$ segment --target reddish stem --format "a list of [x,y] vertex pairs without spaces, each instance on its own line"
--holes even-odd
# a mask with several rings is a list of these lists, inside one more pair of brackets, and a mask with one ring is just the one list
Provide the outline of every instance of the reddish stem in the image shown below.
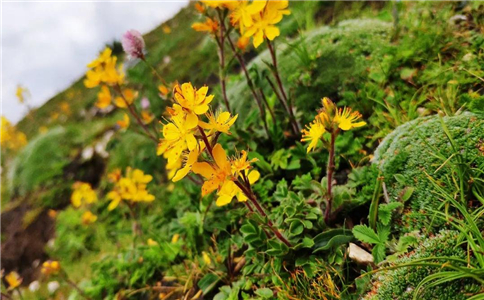
[[222,92],[223,98],[227,109],[231,114],[231,111],[226,91],[226,86],[225,65],[225,61],[224,46],[225,42],[224,31],[225,33],[224,19],[221,14],[220,10],[218,10],[220,25],[219,29],[220,39],[217,44],[218,44],[219,48],[219,52],[220,72],[220,76],[219,74],[221,85]]
[[325,223],[328,224],[330,223],[332,215],[331,213],[332,209],[333,196],[332,193],[332,187],[333,175],[335,167],[334,157],[335,149],[335,141],[337,133],[337,131],[331,133],[331,139],[330,143],[328,163],[327,170],[327,198],[325,214]]

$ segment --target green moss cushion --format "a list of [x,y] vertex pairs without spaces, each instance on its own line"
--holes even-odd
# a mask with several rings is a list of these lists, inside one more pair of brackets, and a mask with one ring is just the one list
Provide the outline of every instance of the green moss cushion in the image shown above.
[[[458,177],[454,169],[449,162],[455,162],[455,159],[444,163],[455,152],[449,139],[446,135],[439,116],[434,116],[419,118],[398,127],[382,141],[375,153],[374,163],[378,164],[384,178],[390,201],[403,201],[410,194],[410,190],[414,190],[405,206],[406,208],[404,218],[399,220],[403,231],[410,231],[416,229],[430,229],[422,222],[430,220],[432,214],[431,210],[442,210],[442,203],[435,191],[435,186],[428,177],[435,179],[448,193],[455,193],[456,189],[452,177]],[[479,148],[484,138],[484,115],[465,113],[457,116],[442,118],[451,135],[458,152],[463,159],[462,167],[470,172],[471,176],[479,176],[475,169],[484,167],[484,155]]]
[[[400,300],[413,299],[416,289],[421,281],[429,275],[442,271],[441,267],[425,266],[412,266],[399,268],[392,270],[378,272],[373,277],[371,290],[361,299],[368,300],[391,300],[398,299]],[[458,233],[454,231],[443,231],[436,236],[429,238],[423,238],[421,244],[413,251],[403,256],[395,261],[395,265],[406,263],[410,263],[416,260],[434,256],[437,257],[442,256],[466,259],[466,253],[462,248],[458,246]],[[421,289],[416,298],[420,300],[456,300],[465,299],[479,292],[482,288],[472,280],[466,279],[459,279],[435,286]],[[445,263],[431,260],[434,263]]]

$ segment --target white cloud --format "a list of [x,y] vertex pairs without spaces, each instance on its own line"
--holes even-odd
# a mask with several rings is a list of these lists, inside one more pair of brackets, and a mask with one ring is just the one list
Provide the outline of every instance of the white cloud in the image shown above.
[[15,94],[17,83],[29,88],[32,96],[30,102],[32,106],[40,106],[50,98],[67,87],[84,73],[86,64],[93,59],[105,44],[117,39],[128,29],[136,29],[142,32],[148,32],[174,15],[189,1],[176,1],[172,2],[15,2],[3,2],[2,18],[2,114],[13,122],[20,121],[27,109],[18,103]]

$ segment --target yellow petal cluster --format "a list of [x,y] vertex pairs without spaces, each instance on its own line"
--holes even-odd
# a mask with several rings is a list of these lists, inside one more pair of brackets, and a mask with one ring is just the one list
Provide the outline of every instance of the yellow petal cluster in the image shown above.
[[8,119],[3,116],[1,118],[1,124],[0,143],[1,147],[5,149],[17,150],[21,148],[27,144],[27,139],[25,134],[19,131],[17,131],[16,127],[11,124]]
[[9,285],[8,289],[11,290],[16,288],[20,286],[23,280],[17,272],[13,271],[11,272],[5,276],[5,279],[8,285]]
[[88,210],[89,211],[84,212],[82,216],[81,217],[81,221],[83,225],[87,225],[86,226],[96,222],[97,220],[97,216],[92,213],[92,212]]
[[87,65],[89,69],[86,74],[86,78],[84,81],[84,85],[88,88],[93,88],[100,85],[102,83],[109,85],[114,85],[123,83],[124,75],[122,71],[122,64],[118,69],[116,68],[117,58],[116,56],[112,56],[112,51],[110,48],[106,48],[97,58]]
[[[124,177],[115,178],[117,180],[114,187],[112,191],[107,194],[107,198],[111,201],[108,207],[109,212],[114,209],[118,206],[121,201],[138,202],[151,202],[155,200],[155,197],[148,192],[147,188],[147,184],[153,180],[152,176],[146,174],[141,170],[137,169],[133,169],[128,167],[126,171],[126,176]],[[110,179],[113,179],[115,177],[110,175]]]
[[302,142],[309,142],[307,150],[308,154],[312,150],[316,148],[319,140],[322,139],[325,132],[332,134],[336,134],[341,130],[345,131],[366,125],[366,122],[362,121],[358,121],[362,116],[359,112],[355,111],[348,107],[338,108],[330,99],[326,97],[322,99],[322,108],[316,116],[314,120],[302,130]]
[[95,191],[94,191],[89,183],[81,182],[75,182],[73,185],[73,192],[71,196],[71,202],[73,206],[77,208],[84,204],[89,204],[93,203],[97,201],[97,196]]
[[197,31],[202,32],[207,32],[211,34],[214,34],[218,32],[219,26],[218,22],[208,17],[207,17],[205,22],[197,22],[192,24],[192,28]]
[[41,273],[45,275],[53,275],[59,273],[59,272],[61,268],[59,261],[55,261],[49,260],[50,261],[45,261],[42,265],[41,269]]

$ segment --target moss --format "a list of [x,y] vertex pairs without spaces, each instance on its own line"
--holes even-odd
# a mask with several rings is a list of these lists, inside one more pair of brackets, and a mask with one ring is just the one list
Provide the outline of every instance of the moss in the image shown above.
[[[402,230],[409,231],[415,229],[428,228],[422,223],[428,220],[431,214],[428,210],[438,210],[442,202],[436,197],[434,184],[427,178],[427,173],[451,194],[454,190],[451,176],[455,176],[455,170],[451,168],[450,164],[443,164],[444,160],[434,154],[438,154],[445,159],[455,153],[445,133],[438,115],[416,119],[401,126],[396,129],[383,140],[375,152],[374,163],[378,164],[384,177],[387,190],[391,201],[401,201],[403,196],[411,187],[415,189],[406,206],[411,210],[403,219]],[[484,155],[479,151],[478,146],[484,134],[484,115],[466,113],[456,116],[442,118],[457,146],[457,151],[464,159],[464,167],[475,167],[484,164]]]
[[[372,279],[372,290],[362,298],[368,300],[390,300],[397,299],[402,300],[409,299],[413,299],[415,289],[424,278],[441,270],[440,267],[417,266],[413,267],[403,267],[392,270],[379,272],[374,275]],[[407,263],[420,259],[436,256],[442,256],[466,259],[466,252],[458,246],[458,232],[452,231],[442,231],[436,236],[429,238],[423,238],[420,245],[413,251],[403,256],[395,261],[395,265]],[[425,300],[437,299],[444,300],[455,300],[466,299],[471,295],[479,291],[481,289],[472,281],[466,279],[462,280],[456,280],[422,290],[418,295],[418,299]]]

